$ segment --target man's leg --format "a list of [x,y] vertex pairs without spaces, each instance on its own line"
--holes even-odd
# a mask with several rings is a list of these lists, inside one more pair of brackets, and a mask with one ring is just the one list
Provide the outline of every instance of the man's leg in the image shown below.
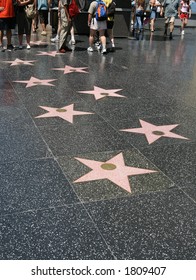
[[3,30],[0,30],[0,47],[4,46],[3,45],[3,34],[4,34]]
[[10,46],[11,44],[11,38],[12,34],[11,29],[7,29],[6,33],[7,41],[7,46]]
[[59,46],[59,51],[70,51],[72,50],[67,47],[67,40],[70,30],[72,26],[72,21],[68,22],[67,17],[63,19],[62,18],[61,25],[60,37]]
[[99,30],[99,34],[102,46],[102,52],[103,54],[107,52],[106,49],[106,43],[105,30]]
[[173,34],[174,26],[174,20],[176,19],[172,17],[170,20],[169,25],[170,23],[170,33],[169,38],[170,40],[173,39],[172,32]]

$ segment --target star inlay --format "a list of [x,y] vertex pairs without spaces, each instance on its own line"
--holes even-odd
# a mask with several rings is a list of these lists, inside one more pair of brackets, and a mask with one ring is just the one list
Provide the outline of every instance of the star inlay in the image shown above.
[[75,183],[86,182],[90,181],[106,179],[110,180],[112,182],[128,192],[131,193],[131,187],[129,181],[128,176],[133,176],[143,174],[147,174],[157,172],[159,172],[155,170],[143,169],[134,167],[126,166],[124,162],[123,154],[121,152],[109,160],[105,162],[96,161],[87,159],[79,158],[74,158],[90,168],[91,169],[93,169],[88,173],[73,182]]
[[26,86],[26,88],[35,86],[39,85],[50,86],[55,86],[49,82],[51,82],[56,80],[58,79],[50,79],[44,80],[38,79],[34,77],[31,77],[30,80],[22,81],[13,81],[19,83],[24,83],[28,84]]
[[187,140],[189,140],[189,139],[172,132],[170,131],[173,129],[179,125],[180,124],[169,125],[165,125],[157,126],[142,120],[139,120],[142,127],[140,128],[122,129],[121,131],[136,133],[145,134],[146,137],[149,144],[150,144],[162,137],[175,138]]
[[113,97],[117,97],[126,98],[125,96],[117,94],[116,92],[123,90],[121,89],[111,89],[107,90],[99,87],[94,86],[94,90],[88,91],[77,91],[80,93],[89,94],[94,95],[96,100],[101,99],[108,96]]
[[67,65],[63,68],[52,68],[52,70],[55,70],[64,71],[64,74],[67,74],[75,72],[82,73],[89,73],[83,69],[87,69],[89,67],[75,67],[67,66]]
[[31,63],[36,61],[37,60],[26,61],[28,60],[24,61],[26,60],[21,60],[17,58],[13,61],[4,61],[7,63],[11,63],[10,67],[11,66],[22,65],[34,65]]
[[50,56],[54,57],[58,54],[62,54],[57,52],[59,51],[51,51],[47,52],[39,51],[39,54],[36,55],[41,56]]
[[31,41],[30,44],[33,45],[47,45],[47,42],[44,42],[40,40],[36,41]]
[[78,111],[74,110],[74,104],[70,104],[70,105],[60,108],[56,108],[43,106],[38,106],[41,108],[49,112],[42,115],[35,117],[38,118],[46,118],[55,117],[59,117],[71,123],[73,123],[73,116],[78,115],[82,115],[95,114],[90,112],[86,112]]

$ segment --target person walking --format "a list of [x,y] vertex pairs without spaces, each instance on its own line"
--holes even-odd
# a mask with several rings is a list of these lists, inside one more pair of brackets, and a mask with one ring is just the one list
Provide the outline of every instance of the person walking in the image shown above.
[[36,2],[36,7],[38,11],[39,18],[42,29],[41,35],[44,36],[48,35],[47,34],[46,29],[46,27],[48,23],[48,15],[50,8],[51,0],[35,0]]
[[180,5],[178,11],[178,15],[181,20],[181,33],[183,36],[185,32],[184,30],[188,22],[188,18],[192,17],[191,16],[191,8],[189,2],[189,0],[182,0],[180,3]]
[[162,17],[164,11],[165,23],[165,29],[164,34],[165,38],[167,35],[168,25],[169,27],[169,31],[170,31],[169,35],[169,39],[172,40],[173,38],[173,34],[175,19],[176,15],[178,14],[179,0],[164,0],[162,4],[162,5],[161,9],[160,14]]
[[59,47],[59,52],[61,53],[65,53],[69,51],[73,51],[69,48],[68,49],[67,42],[68,36],[72,27],[72,21],[71,17],[69,13],[69,6],[71,1],[69,0],[59,0],[59,4],[60,18],[61,22],[60,23],[61,28],[60,29]]
[[109,52],[113,52],[115,51],[115,47],[113,31],[114,21],[114,16],[115,12],[116,4],[114,0],[104,0],[105,3],[107,8],[107,33],[110,40],[111,46],[109,50],[111,51]]
[[88,52],[93,52],[94,37],[95,37],[97,30],[99,33],[99,37],[101,42],[102,48],[101,52],[102,54],[106,54],[107,53],[106,46],[106,41],[105,32],[107,29],[107,25],[106,18],[107,20],[107,16],[106,14],[105,20],[99,21],[95,17],[97,9],[97,4],[98,6],[99,1],[92,1],[89,7],[88,14],[88,25],[90,28],[89,42],[89,46],[87,49]]
[[5,50],[3,46],[3,41],[4,31],[6,31],[7,43],[7,49],[9,50],[13,50],[14,48],[11,42],[12,33],[11,30],[15,28],[15,14],[14,9],[13,0],[0,0],[0,48],[3,52]]
[[150,31],[153,32],[154,32],[155,28],[155,23],[157,16],[157,8],[161,6],[160,2],[156,0],[150,0],[149,4],[150,6],[151,11],[150,16]]
[[144,12],[145,4],[145,0],[136,0],[135,7],[135,18],[134,27],[136,34],[136,39],[139,40],[139,35],[142,34],[143,34],[144,28],[143,28]]
[[23,34],[26,34],[27,47],[28,51],[31,47],[30,47],[31,29],[32,23],[32,19],[28,18],[25,11],[25,7],[29,4],[33,4],[34,2],[34,0],[17,0],[17,6],[18,4],[17,13],[17,17],[18,31],[19,49],[23,49],[23,44],[22,46],[23,38]]

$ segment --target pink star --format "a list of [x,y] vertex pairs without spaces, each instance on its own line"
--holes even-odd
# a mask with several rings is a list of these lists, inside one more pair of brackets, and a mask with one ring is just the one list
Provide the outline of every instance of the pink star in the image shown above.
[[57,70],[64,71],[64,74],[67,74],[75,72],[84,73],[89,73],[84,70],[85,69],[89,67],[77,67],[75,68],[70,66],[66,66],[63,68],[52,68],[52,70]]
[[103,162],[91,160],[80,158],[74,158],[77,160],[81,162],[93,170],[81,177],[75,181],[73,182],[76,183],[85,182],[104,179],[107,179],[125,190],[130,193],[131,193],[131,188],[129,182],[128,176],[132,176],[157,172],[156,170],[141,169],[139,168],[127,166],[125,165],[123,155],[124,154],[120,153],[119,154],[115,156],[109,160],[105,162]]
[[90,94],[94,95],[96,100],[103,98],[107,96],[118,97],[126,98],[126,97],[115,93],[122,90],[123,89],[112,89],[108,90],[98,87],[94,86],[94,90],[90,91],[78,91],[79,93],[83,93]]
[[17,58],[13,61],[4,61],[7,63],[11,63],[10,67],[11,66],[22,65],[34,65],[31,63],[36,61],[37,60],[27,61],[28,60],[24,61],[26,60],[21,60]]
[[163,137],[173,138],[177,138],[182,139],[189,140],[189,139],[179,135],[172,132],[170,131],[179,125],[177,124],[173,125],[169,125],[157,126],[150,123],[146,122],[142,120],[139,120],[142,127],[140,128],[124,129],[120,131],[131,132],[136,133],[145,134],[146,137],[149,144],[153,143],[154,142],[160,138]]
[[56,108],[50,107],[38,106],[41,108],[49,112],[37,117],[35,118],[44,118],[55,117],[59,117],[71,123],[73,123],[73,116],[76,115],[81,115],[94,114],[94,113],[78,111],[75,111],[73,107],[74,107],[74,104],[70,104],[70,105],[60,108]]
[[53,51],[45,52],[39,51],[40,53],[36,55],[41,56],[46,56],[44,55],[49,56],[55,57],[57,54],[61,54],[57,52],[59,51]]
[[26,86],[26,88],[35,86],[40,85],[50,86],[54,86],[55,85],[49,83],[56,80],[57,79],[52,79],[44,80],[38,79],[34,77],[31,77],[30,80],[22,81],[13,81],[19,83],[24,83],[28,84]]
[[30,44],[33,45],[46,45],[47,43],[48,42],[44,42],[40,40],[38,41],[31,41]]

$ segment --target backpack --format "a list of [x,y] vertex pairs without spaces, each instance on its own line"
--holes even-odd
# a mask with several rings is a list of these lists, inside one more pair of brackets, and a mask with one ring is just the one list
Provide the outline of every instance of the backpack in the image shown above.
[[95,17],[97,21],[103,21],[107,19],[107,9],[106,5],[103,1],[99,0],[97,2]]
[[79,14],[80,12],[79,8],[76,2],[76,0],[72,0],[70,4],[69,5],[69,14],[71,18],[72,18]]
[[116,4],[113,0],[110,5],[108,7],[107,12],[107,16],[114,16],[116,7]]

